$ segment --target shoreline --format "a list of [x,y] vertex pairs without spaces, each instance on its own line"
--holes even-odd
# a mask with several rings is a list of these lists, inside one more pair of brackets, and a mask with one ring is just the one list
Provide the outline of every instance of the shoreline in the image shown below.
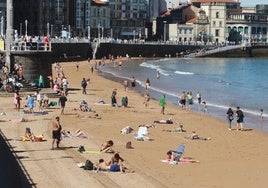
[[[220,120],[221,120],[227,124],[226,117],[226,112],[228,108],[228,106],[227,105],[224,109],[222,105],[211,104],[213,105],[208,104],[209,109],[207,113],[205,113],[198,109],[197,102],[196,100],[191,110],[190,111],[198,114],[216,118]],[[265,133],[268,133],[268,128],[264,125],[267,123],[267,119],[262,120],[262,122],[259,118],[259,114],[257,114],[258,112],[253,113],[253,111],[245,109],[242,111],[246,114],[246,119],[244,123],[244,126],[249,128],[256,129]],[[101,70],[101,75],[105,78],[110,79],[119,83],[122,84],[124,80],[128,80],[130,83],[130,78],[125,78],[124,76],[108,71],[110,72],[105,72],[105,70]],[[136,61],[136,59],[132,60],[133,59],[125,59],[126,63],[137,63],[139,64],[145,62],[157,60],[158,59],[150,59],[143,58],[142,60]],[[162,92],[156,90],[152,90],[151,92],[150,90],[151,98],[157,101],[162,94]],[[136,86],[136,91],[143,97],[145,90],[144,85],[143,87],[139,81]],[[171,94],[166,100],[176,106],[180,109],[180,107],[176,101],[175,97]],[[232,126],[235,127],[236,125],[236,119],[232,122]],[[233,106],[233,111],[237,108]],[[268,116],[266,115],[265,115],[265,119]]]
[[[1,101],[2,110],[7,111],[7,116],[1,116],[2,119],[24,117],[34,120],[26,123],[17,123],[1,122],[0,127],[3,132],[18,155],[19,159],[22,163],[37,187],[86,187],[90,186],[97,187],[195,187],[266,187],[266,179],[268,172],[268,164],[265,163],[267,155],[268,139],[267,135],[257,130],[241,131],[228,131],[226,123],[215,118],[183,110],[172,104],[168,104],[165,115],[160,115],[160,108],[157,100],[151,100],[148,109],[142,104],[143,98],[140,93],[131,91],[126,93],[122,84],[105,78],[95,72],[91,75],[88,62],[82,61],[80,65],[79,71],[75,72],[75,63],[60,63],[63,67],[71,88],[68,98],[65,115],[60,115],[63,129],[73,131],[79,128],[86,133],[88,139],[63,139],[60,145],[63,149],[54,151],[50,150],[51,146],[51,122],[59,113],[59,107],[47,109],[48,114],[43,116],[26,115],[15,112],[12,102],[12,97],[5,97]],[[108,139],[112,139],[115,144],[114,149],[126,160],[126,164],[136,172],[127,174],[109,173],[96,173],[82,170],[75,164],[89,159],[94,162],[101,158],[110,159],[111,154],[82,154],[76,151],[81,144],[88,150],[95,150]],[[133,134],[121,135],[120,130],[127,125],[132,127],[136,132],[139,125],[144,124],[152,124],[154,120],[173,118],[175,124],[169,125],[155,124],[155,128],[149,128],[149,136],[153,141],[138,141],[134,139]],[[170,165],[159,161],[166,158],[166,151],[172,149],[176,150],[180,143],[187,145],[184,156],[202,161],[197,164],[186,164]],[[123,95],[127,94],[129,98],[129,108],[115,108],[108,105],[104,106],[95,104],[99,99],[103,99],[110,105],[110,98],[113,88],[117,88],[118,103]],[[23,134],[25,127],[31,127],[35,134],[44,134],[46,141],[38,143],[25,142],[13,140],[14,136]],[[102,117],[101,119],[87,118],[95,112],[82,112],[74,110],[82,99],[87,99],[91,108]],[[194,130],[201,136],[212,137],[207,141],[190,140],[183,138]],[[91,77],[87,90],[88,94],[83,96],[80,84],[83,77]],[[185,133],[176,133],[164,131],[176,128],[181,121],[184,125]],[[126,149],[125,145],[127,141],[132,141],[133,149]]]

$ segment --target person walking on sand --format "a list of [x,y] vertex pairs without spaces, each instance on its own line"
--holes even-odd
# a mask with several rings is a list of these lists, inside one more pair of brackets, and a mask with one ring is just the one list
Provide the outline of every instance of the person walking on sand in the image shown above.
[[242,110],[241,110],[239,106],[238,105],[236,113],[237,121],[237,132],[239,130],[239,126],[240,126],[240,130],[243,130],[243,124],[242,124],[244,119],[244,115]]
[[19,111],[20,111],[20,107],[21,101],[20,103],[21,99],[21,98],[18,91],[17,90],[14,94],[14,100],[15,108]]
[[65,95],[64,92],[62,92],[58,102],[59,102],[59,104],[61,108],[61,114],[65,114],[64,113],[65,106],[67,99]]
[[34,113],[33,109],[34,107],[35,102],[33,96],[31,94],[28,96],[27,103],[28,108],[29,106],[29,111],[30,113]]
[[228,123],[228,130],[232,131],[230,130],[233,130],[231,128],[232,120],[234,119],[233,114],[234,116],[234,113],[232,109],[233,108],[229,108],[227,111],[226,116]]
[[150,86],[150,81],[148,77],[145,83],[145,87],[147,91],[148,90]]
[[79,69],[79,62],[76,62],[76,71],[80,70]]
[[134,76],[131,78],[131,84],[133,91],[135,88],[136,84],[136,80]]
[[52,145],[52,151],[54,148],[55,140],[56,142],[56,147],[59,148],[59,144],[61,140],[61,133],[62,127],[60,123],[60,119],[58,116],[54,119],[56,120],[52,122],[52,140],[53,138]]
[[86,94],[85,95],[87,94],[86,90],[87,84],[87,82],[85,78],[84,77],[81,83],[82,89],[82,94]]
[[147,90],[144,96],[144,101],[143,103],[147,109],[148,105],[149,107],[150,96],[149,92]]
[[165,108],[166,102],[165,94],[160,98],[159,103],[161,107],[161,114],[163,114],[164,116],[165,112]]

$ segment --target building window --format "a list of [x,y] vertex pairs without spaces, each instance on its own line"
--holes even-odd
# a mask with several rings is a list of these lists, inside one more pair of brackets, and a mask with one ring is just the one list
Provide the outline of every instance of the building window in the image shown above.
[[248,27],[245,27],[244,30],[244,34],[248,34]]
[[222,21],[220,21],[219,24],[220,27],[222,27]]
[[215,32],[215,36],[218,37],[220,32],[219,29],[216,29]]
[[213,21],[213,26],[217,25],[216,24],[216,21]]
[[219,18],[219,12],[216,12],[216,18]]

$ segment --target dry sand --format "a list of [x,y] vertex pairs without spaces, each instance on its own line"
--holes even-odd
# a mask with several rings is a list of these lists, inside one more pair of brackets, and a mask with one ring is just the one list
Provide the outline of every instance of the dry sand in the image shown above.
[[[23,117],[35,121],[18,123],[6,122],[0,122],[0,128],[13,148],[34,187],[54,187],[139,187],[219,187],[255,187],[262,188],[267,187],[268,169],[267,159],[268,155],[268,139],[267,134],[256,130],[246,129],[249,131],[228,131],[226,122],[214,118],[180,109],[178,106],[167,104],[165,115],[161,115],[158,101],[151,100],[148,109],[143,106],[143,96],[133,91],[125,92],[122,84],[103,78],[96,72],[92,75],[90,71],[90,65],[86,62],[80,62],[80,70],[76,71],[75,63],[61,63],[68,80],[70,89],[65,115],[60,115],[63,129],[73,131],[80,128],[88,135],[87,139],[68,138],[61,141],[61,150],[51,150],[51,122],[60,112],[58,107],[46,109],[49,113],[45,115],[39,115],[23,114],[22,109],[19,113],[14,109],[13,97],[1,97],[1,104],[0,111],[5,111],[6,115],[1,116],[1,120],[16,119]],[[107,160],[113,156],[109,154],[82,154],[77,152],[77,146],[82,145],[88,150],[98,150],[101,144],[111,138],[115,144],[115,148],[126,161],[126,165],[135,173],[97,173],[76,167],[78,162],[84,162],[87,158],[96,163],[101,157]],[[137,130],[140,124],[152,124],[154,120],[165,119],[170,117],[175,121],[175,125],[158,125],[154,128],[149,128],[149,136],[154,141],[138,141],[134,139],[133,134],[121,135],[120,130],[127,125]],[[167,150],[171,149],[176,150],[181,142],[186,145],[184,156],[199,160],[201,163],[172,165],[160,162],[161,159],[165,159]],[[111,92],[117,87],[117,99],[120,103],[122,97],[127,94],[129,101],[129,108],[115,108],[108,105],[94,105],[98,100],[103,99],[110,104]],[[25,142],[15,140],[18,136],[23,135],[26,127],[30,127],[35,134],[44,134],[46,141],[42,142]],[[86,118],[95,113],[74,110],[82,99],[86,100],[94,111],[100,115],[103,119]],[[183,138],[194,130],[201,136],[211,137],[211,140],[204,141],[198,140],[188,140]],[[83,77],[90,77],[91,81],[87,88],[88,95],[83,95],[80,84]],[[186,133],[175,133],[162,131],[178,127],[179,122],[183,123]],[[126,141],[131,141],[134,149],[125,149]],[[22,102],[23,106],[26,100],[24,95]],[[51,98],[53,102],[59,100]],[[45,88],[41,93],[46,92]]]

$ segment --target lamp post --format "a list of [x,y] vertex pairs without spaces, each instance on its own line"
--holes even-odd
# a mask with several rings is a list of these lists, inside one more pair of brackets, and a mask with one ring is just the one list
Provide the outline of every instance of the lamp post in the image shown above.
[[102,27],[102,40],[104,36],[104,27]]
[[164,25],[164,42],[166,42],[166,25],[167,21],[163,21]]
[[90,42],[91,37],[90,26],[88,26],[88,38]]
[[47,36],[49,36],[49,30],[50,32],[49,25],[49,21],[47,24]]
[[68,37],[70,40],[71,36],[71,27],[72,26],[68,25],[68,32],[69,32]]
[[100,41],[100,22],[98,25],[98,38]]
[[1,37],[3,37],[4,33],[4,19],[2,15],[1,20]]
[[136,33],[135,35],[136,31],[134,29],[133,31],[133,40],[135,43],[135,37]]
[[27,30],[28,20],[25,20],[25,36],[27,36]]
[[22,23],[20,23],[20,38],[22,35]]
[[52,38],[53,34],[53,25],[51,23],[51,32],[50,33]]

